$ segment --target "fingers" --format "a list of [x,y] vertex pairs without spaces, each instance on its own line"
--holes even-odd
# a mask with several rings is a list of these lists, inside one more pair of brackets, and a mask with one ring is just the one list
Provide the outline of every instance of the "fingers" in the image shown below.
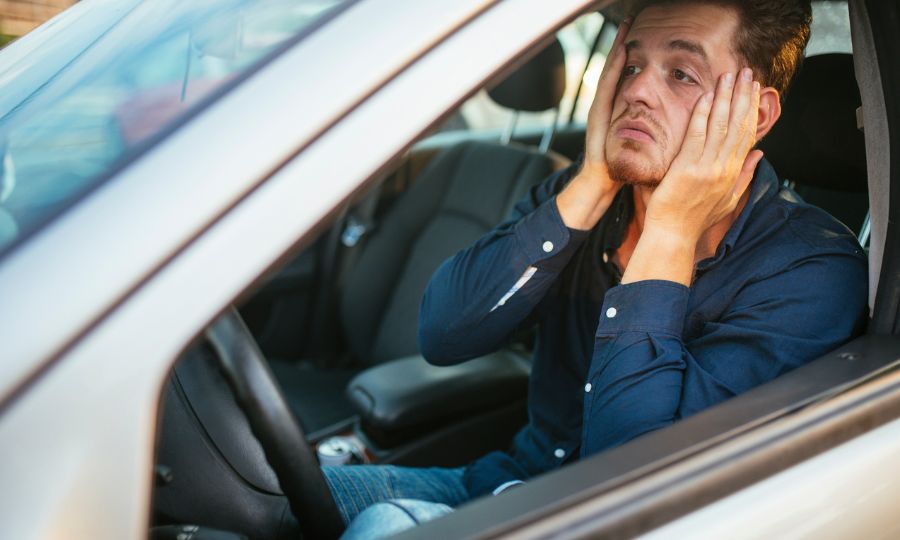
[[630,27],[631,19],[626,19],[620,26],[612,47],[605,63],[599,79],[594,101],[599,106],[602,111],[610,111],[615,93],[627,55],[625,50],[624,41]]
[[713,95],[711,92],[705,94],[700,97],[694,107],[685,136],[680,153],[686,158],[695,161],[699,160],[702,155],[705,148],[709,117],[713,101]]
[[731,106],[731,113],[727,135],[720,153],[720,157],[728,159],[745,155],[755,143],[755,135],[759,104],[759,83],[753,81],[752,69],[744,68],[739,75]]
[[[617,70],[610,64],[614,64],[613,60],[619,60],[624,63],[626,49],[625,51],[624,42],[630,28],[632,20],[630,17],[623,21],[618,30],[606,62],[601,72],[601,82],[611,72],[621,71],[621,67]],[[615,79],[618,80],[618,73],[616,73]]]
[[718,83],[708,122],[705,144],[702,155],[704,160],[724,163],[732,162],[748,157],[750,150],[755,143],[756,126],[760,99],[760,83],[753,81],[753,71],[749,68],[744,68],[737,75],[736,81],[733,74],[727,73],[722,76]]
[[725,73],[718,82],[708,122],[706,141],[704,156],[709,159],[714,159],[718,157],[721,149],[729,130],[730,113],[734,87],[734,73]]

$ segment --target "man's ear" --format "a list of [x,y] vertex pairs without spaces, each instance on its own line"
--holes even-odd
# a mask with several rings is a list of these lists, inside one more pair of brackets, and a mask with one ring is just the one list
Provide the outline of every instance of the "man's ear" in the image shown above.
[[781,115],[781,103],[779,91],[772,87],[765,87],[760,90],[760,100],[757,124],[756,140],[758,141],[767,135]]

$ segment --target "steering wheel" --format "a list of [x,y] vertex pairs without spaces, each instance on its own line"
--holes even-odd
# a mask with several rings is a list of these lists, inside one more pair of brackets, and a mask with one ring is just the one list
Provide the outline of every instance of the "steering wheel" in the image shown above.
[[218,359],[223,373],[239,405],[246,415],[253,434],[258,439],[294,514],[298,519],[304,538],[337,539],[344,530],[343,521],[314,454],[306,441],[305,435],[286,402],[268,365],[251,334],[234,308],[229,308],[205,333]]

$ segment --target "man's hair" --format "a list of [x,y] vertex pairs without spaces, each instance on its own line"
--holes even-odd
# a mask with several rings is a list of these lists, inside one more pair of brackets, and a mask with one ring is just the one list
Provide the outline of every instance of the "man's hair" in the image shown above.
[[802,63],[805,49],[809,39],[812,11],[810,0],[637,0],[630,11],[635,14],[652,5],[669,4],[710,4],[735,9],[739,16],[738,26],[734,36],[733,53],[753,69],[757,80],[778,90],[783,100],[793,78]]

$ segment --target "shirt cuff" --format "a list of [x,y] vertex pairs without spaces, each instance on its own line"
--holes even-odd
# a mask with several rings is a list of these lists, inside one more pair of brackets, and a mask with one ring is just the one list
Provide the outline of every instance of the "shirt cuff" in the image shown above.
[[515,227],[515,235],[530,264],[542,270],[555,271],[561,271],[584,240],[588,235],[590,231],[582,231],[566,227],[559,212],[555,196],[540,205],[532,212],[520,220]]
[[682,335],[689,295],[689,288],[679,283],[661,280],[645,280],[611,288],[606,293],[597,330],[597,337],[620,334],[631,331],[668,334],[680,337]]
[[510,488],[519,485],[524,484],[524,482],[520,480],[514,480],[503,483],[492,491],[492,495],[496,496]]

